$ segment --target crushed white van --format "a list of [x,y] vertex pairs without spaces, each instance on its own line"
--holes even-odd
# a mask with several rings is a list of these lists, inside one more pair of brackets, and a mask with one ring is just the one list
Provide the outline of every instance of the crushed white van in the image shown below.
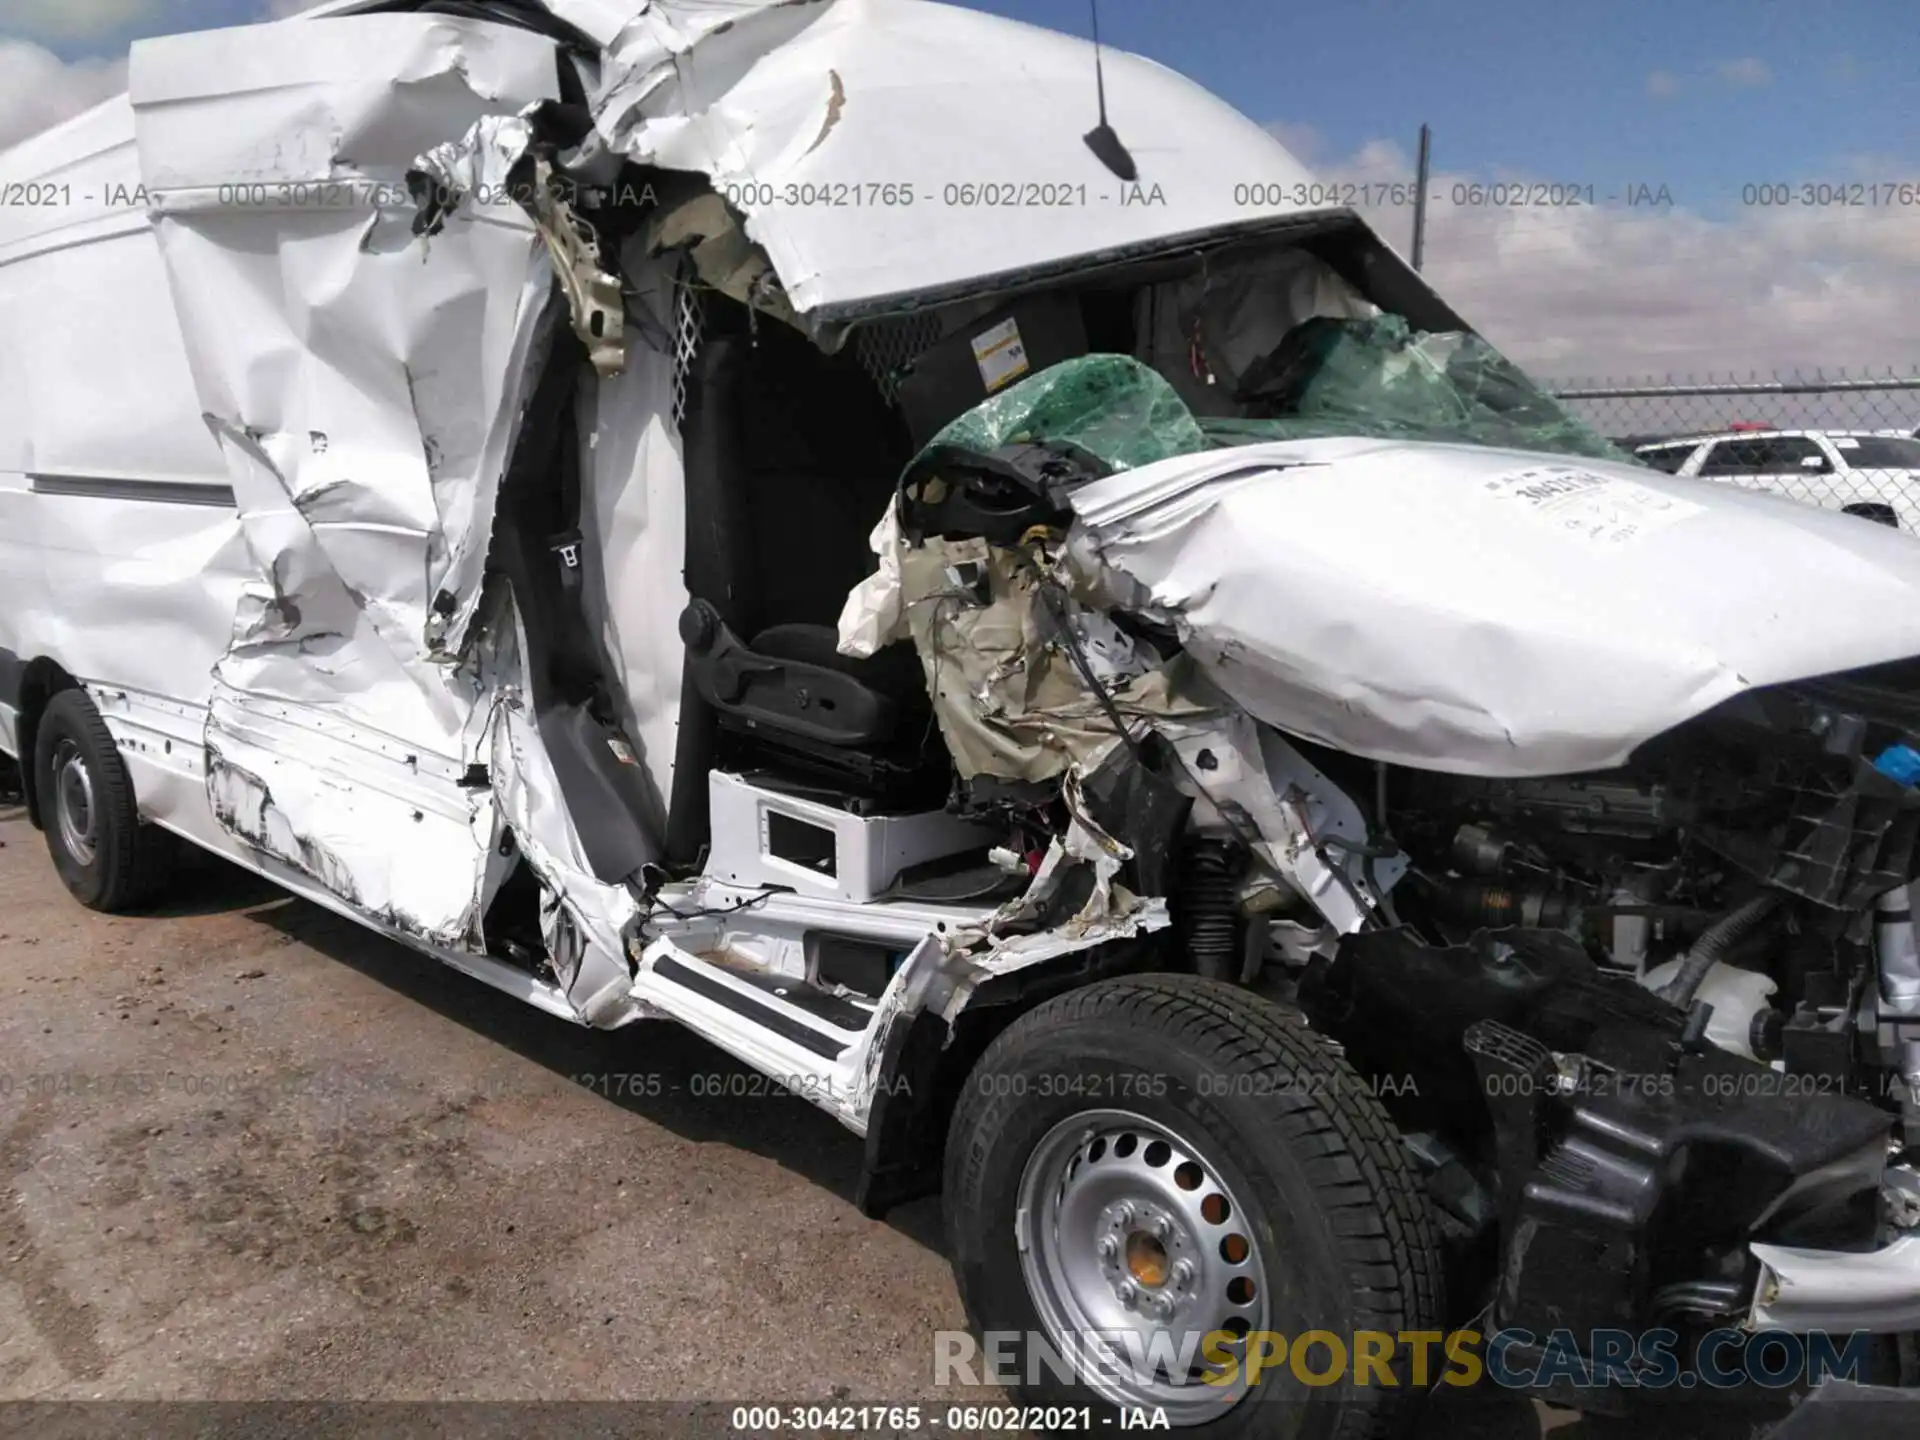
[[[1076,1364],[1018,1364],[1030,1396],[1257,1434],[1384,1435],[1418,1406],[1409,1346],[1390,1355],[1394,1385],[1311,1387],[1236,1362],[1250,1335],[1430,1331],[1476,1316],[1517,1336],[1730,1325],[1895,1333],[1920,1327],[1920,1180],[1900,1149],[1920,1115],[1920,973],[1905,889],[1920,869],[1920,545],[1892,530],[1639,467],[1556,408],[1261,128],[1161,66],[1039,29],[919,0],[342,0],[295,20],[137,44],[127,94],[0,158],[0,732],[63,880],[89,906],[131,910],[161,894],[176,845],[198,844],[571,1022],[682,1022],[864,1136],[864,1209],[944,1190],[953,1263],[973,1322]],[[1608,1409],[1629,1391],[1563,1379],[1540,1393]]]

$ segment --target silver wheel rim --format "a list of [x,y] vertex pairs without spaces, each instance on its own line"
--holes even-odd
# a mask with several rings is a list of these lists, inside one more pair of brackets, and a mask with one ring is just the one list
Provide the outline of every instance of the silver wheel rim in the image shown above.
[[96,857],[98,816],[91,775],[84,756],[72,741],[62,739],[56,747],[53,755],[52,775],[56,820],[63,845],[74,859],[83,865],[91,865]]
[[[1054,1351],[1071,1362],[1082,1381],[1116,1406],[1162,1407],[1172,1424],[1186,1426],[1216,1420],[1248,1394],[1244,1363],[1235,1364],[1230,1382],[1206,1384],[1204,1351],[1209,1334],[1223,1330],[1239,1337],[1269,1328],[1265,1273],[1249,1212],[1202,1147],[1157,1122],[1127,1111],[1105,1109],[1080,1113],[1056,1125],[1038,1142],[1022,1173],[1016,1224],[1024,1280]],[[1244,1362],[1244,1341],[1226,1347],[1237,1361]]]

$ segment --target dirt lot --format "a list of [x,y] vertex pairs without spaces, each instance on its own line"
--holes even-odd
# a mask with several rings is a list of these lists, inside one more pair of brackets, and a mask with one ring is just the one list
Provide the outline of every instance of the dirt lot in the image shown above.
[[[110,919],[79,908],[55,880],[42,840],[14,808],[0,810],[0,1186],[0,1399],[239,1400],[255,1399],[885,1401],[995,1400],[933,1387],[933,1331],[965,1323],[940,1248],[938,1202],[919,1202],[876,1224],[852,1207],[859,1144],[805,1103],[787,1098],[699,1099],[706,1077],[745,1073],[702,1041],[665,1023],[602,1036],[555,1021],[216,861],[199,864],[157,915]],[[1428,1434],[1532,1434],[1535,1427],[1436,1422]]]
[[824,1401],[850,1392],[896,1399],[930,1391],[933,1329],[964,1324],[938,1241],[938,1204],[921,1203],[874,1224],[850,1204],[860,1147],[828,1118],[793,1098],[694,1098],[701,1076],[742,1073],[734,1063],[679,1028],[659,1024],[605,1036],[562,1024],[231,868],[210,861],[156,917],[108,918],[80,909],[55,880],[43,843],[13,808],[0,816],[0,979],[8,1039],[0,1068],[0,1277],[0,1395],[77,1397],[666,1398],[715,1396]]

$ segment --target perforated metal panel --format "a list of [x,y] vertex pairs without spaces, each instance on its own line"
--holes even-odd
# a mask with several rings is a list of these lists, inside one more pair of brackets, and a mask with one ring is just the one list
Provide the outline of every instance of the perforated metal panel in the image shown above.
[[853,337],[857,356],[890,405],[898,400],[899,371],[941,338],[944,328],[937,312],[920,312],[861,325]]
[[703,329],[703,306],[699,291],[690,284],[681,282],[674,285],[673,382],[674,415],[676,426],[684,422],[688,393],[688,381],[691,365],[698,352]]

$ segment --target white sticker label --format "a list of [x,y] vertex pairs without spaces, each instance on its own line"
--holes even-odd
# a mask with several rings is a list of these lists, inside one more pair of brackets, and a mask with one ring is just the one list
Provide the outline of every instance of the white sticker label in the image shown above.
[[1558,532],[1601,545],[1616,545],[1635,540],[1703,511],[1702,505],[1666,495],[1641,484],[1572,466],[1540,466],[1502,474],[1486,481],[1483,488],[1495,499],[1516,503]]
[[1016,321],[1010,318],[973,338],[972,345],[979,371],[987,392],[991,394],[1028,372],[1030,364]]

